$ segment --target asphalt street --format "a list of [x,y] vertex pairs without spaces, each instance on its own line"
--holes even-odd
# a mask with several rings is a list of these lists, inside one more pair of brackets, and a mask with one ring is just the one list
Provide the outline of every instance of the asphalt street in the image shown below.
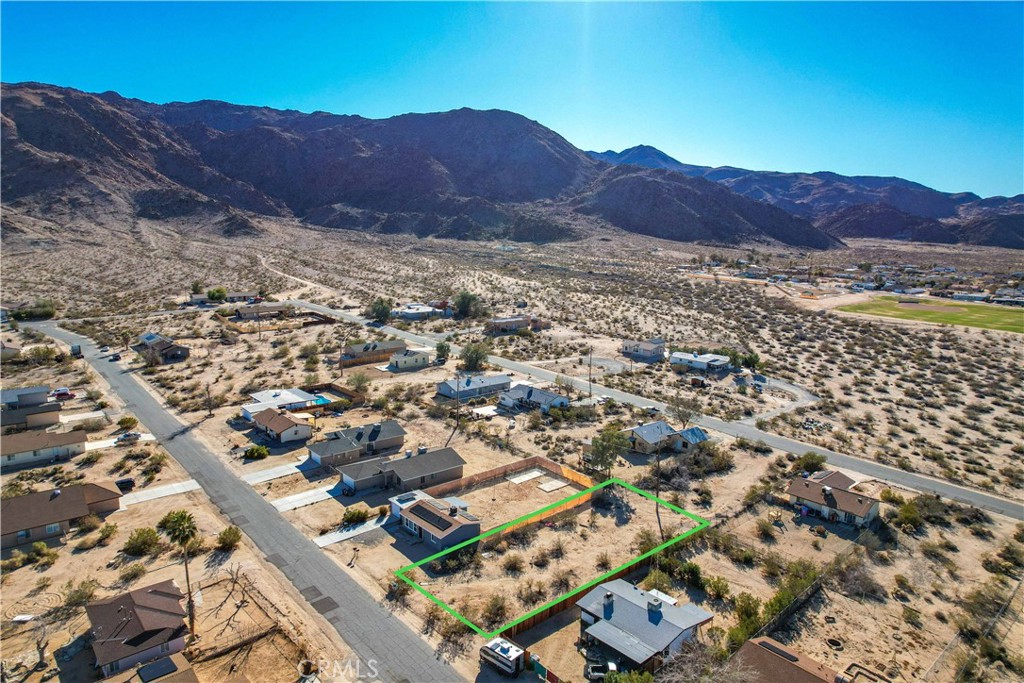
[[[378,671],[379,679],[399,683],[435,681],[445,683],[463,680],[449,664],[437,659],[433,650],[422,638],[383,605],[379,603],[340,566],[282,516],[274,507],[231,471],[191,433],[192,427],[183,423],[120,364],[100,358],[97,348],[90,340],[58,327],[56,323],[27,324],[67,344],[81,344],[85,359],[110,385],[126,406],[157,438],[168,452],[184,467],[231,522],[243,530],[269,561],[275,565],[317,611],[325,617],[360,658],[363,672]],[[336,653],[312,653],[311,659],[337,659]]]

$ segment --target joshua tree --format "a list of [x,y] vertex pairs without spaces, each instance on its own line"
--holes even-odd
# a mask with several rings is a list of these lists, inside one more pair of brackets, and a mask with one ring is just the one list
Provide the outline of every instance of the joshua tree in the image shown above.
[[169,513],[165,518],[165,523],[162,530],[169,540],[180,547],[183,555],[187,593],[187,605],[190,633],[195,637],[195,611],[189,574],[188,555],[189,545],[198,537],[199,533],[195,520],[192,514],[185,510],[176,510]]

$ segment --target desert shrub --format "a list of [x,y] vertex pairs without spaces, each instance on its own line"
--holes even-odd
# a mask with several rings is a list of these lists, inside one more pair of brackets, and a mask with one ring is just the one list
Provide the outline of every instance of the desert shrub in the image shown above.
[[98,542],[103,545],[106,545],[114,535],[116,535],[118,527],[116,523],[106,523],[101,528],[99,533]]
[[127,584],[136,581],[147,573],[146,567],[142,563],[136,562],[125,566],[119,573],[119,578],[122,583]]
[[229,552],[235,549],[241,541],[242,536],[242,532],[237,526],[231,525],[222,530],[217,537],[217,549],[224,552]]
[[598,569],[602,570],[606,570],[610,569],[611,565],[611,561],[610,557],[607,552],[601,552],[596,559],[596,565]]
[[520,554],[512,553],[505,557],[502,563],[502,567],[505,572],[509,574],[518,574],[522,572],[524,565],[523,559]]
[[137,426],[139,423],[138,419],[130,415],[126,415],[119,419],[117,423],[118,427],[124,430],[130,430]]
[[542,600],[546,595],[543,583],[537,580],[527,578],[517,586],[517,597],[525,606],[531,606]]
[[671,590],[672,585],[670,577],[664,572],[659,569],[652,569],[644,580],[643,585],[646,590],[657,590],[663,592]]
[[29,554],[29,561],[39,567],[50,567],[55,563],[59,556],[59,552],[55,549],[51,548],[43,541],[39,541],[32,544],[31,550]]
[[895,506],[901,506],[906,502],[903,496],[893,491],[889,488],[885,488],[880,494],[880,498],[882,501]]
[[509,608],[505,596],[498,594],[492,594],[485,605],[481,614],[481,617],[484,623],[489,629],[504,624],[508,616]]
[[814,452],[807,452],[794,461],[792,467],[794,471],[813,473],[824,469],[827,460],[825,456]]
[[86,533],[96,530],[101,526],[101,520],[96,514],[90,514],[76,520],[75,524],[81,532]]
[[93,599],[96,590],[99,586],[99,582],[93,579],[85,579],[76,584],[73,580],[69,580],[63,585],[64,603],[66,607],[77,607],[85,605]]
[[643,554],[657,547],[661,543],[658,537],[652,529],[645,528],[636,533],[634,540],[634,547],[638,554]]
[[531,561],[532,565],[542,568],[546,567],[550,561],[550,551],[547,549],[540,549],[535,555]]
[[128,540],[123,547],[122,550],[126,555],[138,557],[153,553],[160,547],[160,536],[156,529],[149,527],[143,527],[133,530]]
[[704,588],[705,584],[700,566],[692,561],[686,561],[681,564],[679,568],[679,577],[683,582],[692,587],[699,588]]
[[368,521],[370,514],[366,508],[359,508],[353,507],[345,510],[342,519],[342,525],[346,526],[354,524],[358,524]]
[[261,460],[267,458],[270,454],[269,450],[266,446],[258,445],[248,447],[244,452],[244,457],[251,460]]
[[730,586],[728,582],[725,578],[716,576],[706,578],[704,584],[704,588],[710,598],[717,599],[723,599],[730,594]]
[[12,571],[23,566],[29,562],[29,557],[23,552],[15,548],[11,553],[10,557],[6,560],[0,561],[0,569],[4,572]]
[[756,523],[757,533],[762,540],[766,542],[774,541],[776,537],[776,531],[774,525],[767,519],[763,518],[759,518]]
[[558,593],[565,593],[571,588],[575,577],[575,572],[570,569],[562,569],[555,573],[552,579],[551,585],[553,590]]

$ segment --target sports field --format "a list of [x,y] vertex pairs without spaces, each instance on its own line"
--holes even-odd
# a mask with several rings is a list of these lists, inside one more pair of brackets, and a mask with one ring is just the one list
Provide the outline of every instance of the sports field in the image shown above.
[[912,297],[888,296],[880,296],[866,302],[838,307],[840,311],[943,324],[967,326],[1020,333],[1024,333],[1024,309],[986,304],[979,304],[943,299],[924,299]]

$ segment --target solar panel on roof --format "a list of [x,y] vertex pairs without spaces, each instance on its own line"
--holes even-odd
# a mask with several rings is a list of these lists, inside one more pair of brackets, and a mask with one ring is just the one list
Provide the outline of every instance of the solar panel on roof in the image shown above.
[[799,658],[793,654],[782,649],[769,642],[763,641],[757,644],[763,648],[791,662],[797,662]]
[[164,658],[141,667],[138,670],[139,677],[143,683],[147,683],[177,671],[177,666],[173,660],[169,657]]

